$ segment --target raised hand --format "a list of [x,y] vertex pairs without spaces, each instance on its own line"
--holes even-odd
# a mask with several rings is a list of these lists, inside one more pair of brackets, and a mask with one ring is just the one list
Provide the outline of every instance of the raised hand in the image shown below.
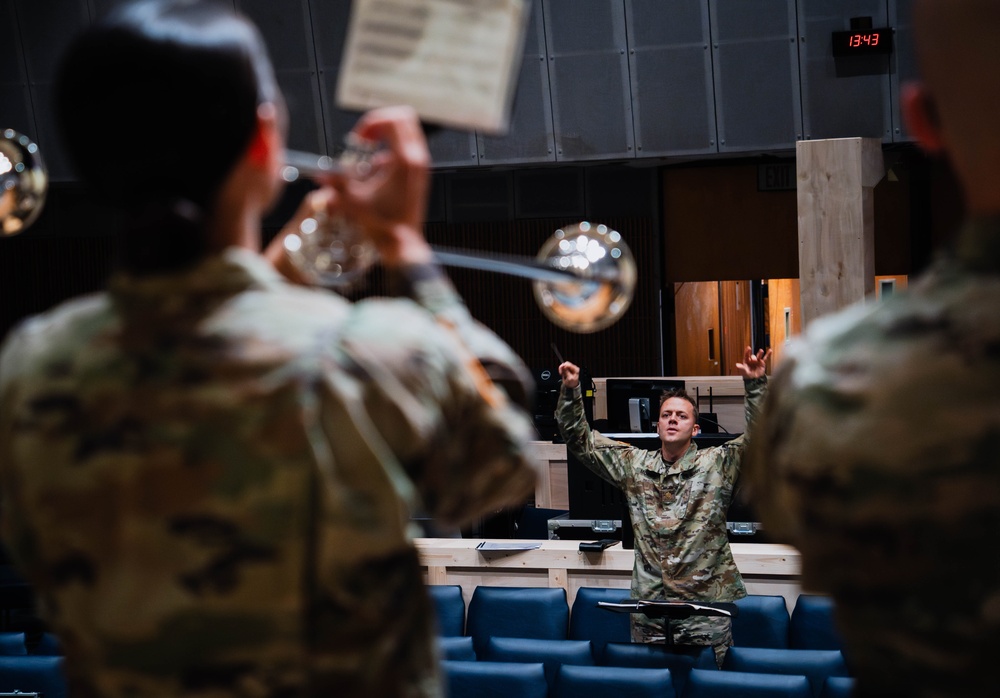
[[763,349],[759,350],[755,354],[750,346],[746,346],[744,354],[744,358],[742,363],[737,363],[736,366],[742,377],[749,379],[762,377],[766,372],[766,363],[771,354],[771,348],[765,352]]
[[558,370],[564,386],[571,389],[579,386],[580,372],[579,366],[567,361],[559,365]]

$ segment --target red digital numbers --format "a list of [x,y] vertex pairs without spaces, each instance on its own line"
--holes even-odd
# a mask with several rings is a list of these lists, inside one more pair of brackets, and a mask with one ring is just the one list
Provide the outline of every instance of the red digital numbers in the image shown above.
[[849,41],[849,46],[853,48],[857,48],[863,45],[870,46],[877,46],[879,42],[880,34],[876,32],[875,33],[865,34],[855,34],[850,36]]

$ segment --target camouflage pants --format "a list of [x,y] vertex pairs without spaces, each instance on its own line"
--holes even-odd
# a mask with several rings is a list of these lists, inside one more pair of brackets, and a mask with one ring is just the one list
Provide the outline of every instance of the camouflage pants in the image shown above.
[[[711,646],[714,650],[717,664],[721,666],[727,650],[732,644],[732,635],[731,620],[727,618],[703,617],[693,617],[682,620],[673,620],[669,622],[674,645],[682,645]],[[665,639],[665,619],[650,618],[642,614],[631,614],[631,634],[633,643],[663,643]]]

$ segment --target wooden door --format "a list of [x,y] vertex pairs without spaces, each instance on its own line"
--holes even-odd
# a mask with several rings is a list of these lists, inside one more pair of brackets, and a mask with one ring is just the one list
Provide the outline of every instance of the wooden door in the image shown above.
[[677,374],[681,376],[703,376],[722,375],[720,369],[720,331],[719,282],[681,282],[674,285]]
[[721,344],[720,371],[721,375],[740,375],[734,365],[742,360],[745,348],[752,344],[751,317],[750,282],[745,280],[723,281],[719,283],[721,326]]

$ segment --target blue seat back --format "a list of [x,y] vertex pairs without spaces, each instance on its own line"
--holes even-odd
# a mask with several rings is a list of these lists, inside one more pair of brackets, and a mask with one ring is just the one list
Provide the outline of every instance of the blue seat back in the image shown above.
[[542,664],[465,661],[445,661],[441,662],[449,698],[548,698],[548,688]]
[[567,640],[569,612],[565,591],[561,588],[529,587],[505,587],[477,586],[469,603],[466,634],[472,637],[477,655],[482,655],[489,637],[513,637],[560,640]]
[[7,656],[27,655],[27,651],[24,632],[0,632],[0,655]]
[[460,636],[464,634],[465,624],[465,605],[461,585],[428,585],[427,589],[434,605],[437,619],[437,634],[444,636]]
[[573,665],[563,665],[559,669],[553,689],[550,694],[552,698],[675,698],[680,695],[675,689],[670,670],[664,669],[587,666]]
[[843,642],[835,624],[833,599],[827,596],[802,594],[798,598],[791,614],[789,634],[789,647],[799,649],[843,650]]
[[438,636],[437,641],[442,659],[450,660],[473,661],[477,660],[471,637],[465,636]]
[[484,661],[532,663],[542,662],[545,668],[546,678],[550,686],[554,685],[559,666],[566,664],[591,666],[595,665],[591,643],[584,640],[551,640],[527,638],[507,638],[491,637],[487,642],[485,651],[478,658]]
[[683,694],[688,675],[692,669],[718,670],[714,650],[710,647],[705,647],[699,650],[692,648],[670,647],[659,644],[621,643],[608,643],[601,658],[601,663],[606,666],[613,667],[642,668],[661,668],[670,670],[678,697]]
[[63,670],[64,658],[57,656],[0,656],[0,693],[12,693],[16,691],[24,693],[41,693],[46,698],[67,698],[68,689]]
[[851,698],[854,689],[855,679],[851,677],[847,677],[831,676],[826,679],[821,694],[821,698]]
[[842,653],[837,650],[805,650],[738,647],[730,647],[722,666],[723,671],[762,673],[806,676],[810,682],[813,695],[819,697],[826,679],[831,676],[848,676],[848,671]]
[[804,676],[769,674],[759,674],[730,671],[717,671],[693,669],[690,674],[682,698],[812,698],[812,692],[808,679]]
[[41,635],[38,640],[30,649],[29,654],[38,655],[48,655],[57,656],[63,654],[62,645],[56,636],[52,633],[46,632]]
[[619,602],[630,598],[630,590],[599,587],[582,587],[577,590],[570,615],[569,638],[575,640],[590,640],[594,648],[595,656],[600,657],[607,642],[626,643],[631,642],[629,614],[609,611],[597,606],[599,602]]
[[750,647],[785,648],[789,646],[789,627],[790,619],[784,597],[779,595],[750,595],[735,602],[739,610],[738,615],[732,621],[733,642],[735,646]]

